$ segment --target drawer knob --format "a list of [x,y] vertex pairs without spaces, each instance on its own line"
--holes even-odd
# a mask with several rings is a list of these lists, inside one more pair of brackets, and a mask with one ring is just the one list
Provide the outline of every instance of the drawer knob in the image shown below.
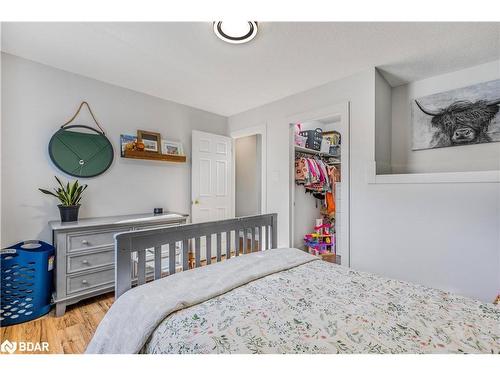
[[85,259],[85,260],[82,261],[83,264],[88,265],[89,263],[89,261]]
[[88,282],[85,278],[83,281],[82,279],[82,284],[88,284]]
[[81,241],[82,245],[88,245],[89,244],[88,240],[83,240]]

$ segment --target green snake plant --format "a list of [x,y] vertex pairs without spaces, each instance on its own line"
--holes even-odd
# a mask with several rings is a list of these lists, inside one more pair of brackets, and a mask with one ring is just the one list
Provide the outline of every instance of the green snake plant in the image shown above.
[[78,180],[77,180],[72,183],[68,182],[65,186],[56,175],[55,178],[60,186],[55,188],[54,187],[54,192],[44,189],[38,188],[42,193],[56,197],[60,201],[62,206],[74,206],[79,205],[82,198],[82,192],[86,189],[88,185],[79,185]]

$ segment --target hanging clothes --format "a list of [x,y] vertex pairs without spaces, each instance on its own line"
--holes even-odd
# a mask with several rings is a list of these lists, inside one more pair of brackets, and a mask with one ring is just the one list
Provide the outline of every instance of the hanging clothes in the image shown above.
[[333,193],[331,192],[327,192],[325,197],[326,205],[326,213],[330,216],[334,215],[335,213],[335,198]]
[[305,189],[309,191],[320,192],[325,192],[331,190],[331,178],[329,177],[328,166],[321,160],[317,158],[300,157],[295,159],[295,179],[298,184],[304,185]]
[[299,183],[303,184],[305,181],[309,172],[305,158],[300,158],[295,160],[295,180]]

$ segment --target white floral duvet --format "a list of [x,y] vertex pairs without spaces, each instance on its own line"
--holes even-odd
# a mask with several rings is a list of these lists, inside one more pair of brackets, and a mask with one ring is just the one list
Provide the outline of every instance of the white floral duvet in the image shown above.
[[199,304],[176,312],[166,318],[153,333],[141,353],[500,353],[500,309],[491,304],[485,304],[438,290],[400,281],[387,279],[320,261],[313,261],[285,271],[278,272],[254,281]]

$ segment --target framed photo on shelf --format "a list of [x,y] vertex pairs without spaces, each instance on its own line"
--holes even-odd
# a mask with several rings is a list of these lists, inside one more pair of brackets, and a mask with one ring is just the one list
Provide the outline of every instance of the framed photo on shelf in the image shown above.
[[161,137],[160,133],[153,132],[141,130],[137,130],[137,136],[138,140],[143,142],[144,144],[144,151],[146,152],[161,153]]
[[137,136],[125,134],[124,134],[120,135],[121,157],[122,155],[122,158],[125,154],[125,151],[127,144],[132,143],[132,144],[137,140]]
[[176,141],[162,140],[161,143],[161,154],[178,155],[184,155],[182,144],[182,143]]

